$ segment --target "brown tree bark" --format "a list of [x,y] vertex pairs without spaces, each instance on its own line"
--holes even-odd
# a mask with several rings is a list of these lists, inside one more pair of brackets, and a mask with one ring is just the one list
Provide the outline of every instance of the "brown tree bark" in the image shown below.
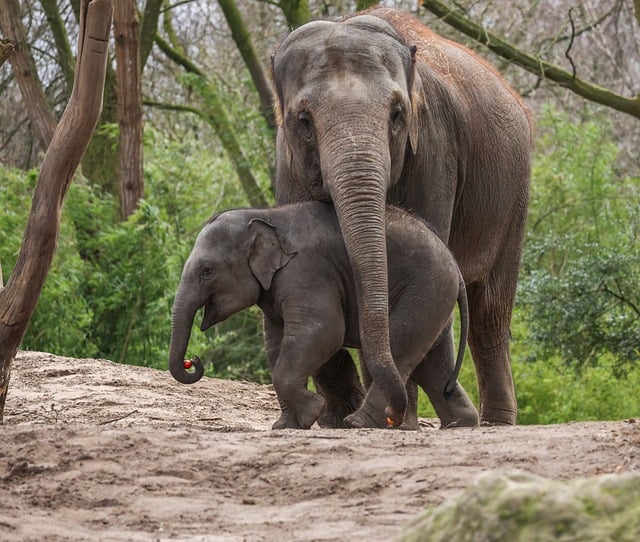
[[0,66],[9,58],[14,49],[14,45],[12,41],[8,39],[0,39]]
[[17,0],[0,0],[0,28],[5,38],[12,41],[15,48],[10,57],[10,61],[36,137],[38,144],[43,151],[48,148],[56,126],[56,121],[45,96],[26,37],[26,33],[21,18],[20,7]]
[[135,0],[118,0],[114,7],[114,26],[116,57],[116,78],[118,102],[119,142],[120,211],[123,221],[136,210],[138,202],[144,195],[142,133],[142,108],[139,45],[139,23],[136,11]]
[[39,179],[34,190],[31,210],[16,264],[4,289],[0,290],[0,423],[2,419],[9,383],[12,363],[25,331],[35,308],[55,252],[60,226],[60,215],[69,185],[92,136],[101,111],[108,52],[108,43],[113,9],[112,0],[82,0],[81,7],[79,39],[74,85],[69,102],[56,129],[40,169]]

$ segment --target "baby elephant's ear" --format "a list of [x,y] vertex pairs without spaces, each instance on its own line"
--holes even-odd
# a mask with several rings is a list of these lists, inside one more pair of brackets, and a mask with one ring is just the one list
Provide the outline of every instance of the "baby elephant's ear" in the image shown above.
[[275,273],[286,265],[297,252],[287,252],[283,246],[277,230],[274,225],[262,219],[254,218],[249,222],[248,226],[253,232],[254,236],[249,256],[249,265],[253,274],[266,291],[270,288]]

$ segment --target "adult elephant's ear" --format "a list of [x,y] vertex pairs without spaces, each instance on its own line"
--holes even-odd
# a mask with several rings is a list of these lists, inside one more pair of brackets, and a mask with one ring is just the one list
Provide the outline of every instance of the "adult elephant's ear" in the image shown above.
[[255,218],[248,223],[248,227],[253,231],[253,240],[249,256],[249,265],[252,273],[260,283],[262,287],[266,290],[270,288],[274,276],[277,271],[287,265],[296,253],[287,251],[283,246],[282,241],[275,226],[263,219]]
[[417,46],[413,44],[410,48],[412,61],[411,64],[411,72],[409,80],[409,91],[411,106],[411,111],[409,125],[409,142],[414,156],[417,152],[420,129],[421,129],[419,112],[424,102],[422,84],[421,78],[417,72],[416,63],[416,58]]

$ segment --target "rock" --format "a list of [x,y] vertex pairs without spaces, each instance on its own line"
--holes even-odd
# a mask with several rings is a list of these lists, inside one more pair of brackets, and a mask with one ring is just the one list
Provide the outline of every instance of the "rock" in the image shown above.
[[550,480],[528,473],[511,471],[507,472],[491,472],[481,475],[458,496],[438,506],[427,510],[406,527],[400,539],[404,542],[426,541],[431,542],[482,542],[486,541],[531,542],[566,541],[595,542],[640,541],[640,473],[596,476],[592,478],[563,481]]

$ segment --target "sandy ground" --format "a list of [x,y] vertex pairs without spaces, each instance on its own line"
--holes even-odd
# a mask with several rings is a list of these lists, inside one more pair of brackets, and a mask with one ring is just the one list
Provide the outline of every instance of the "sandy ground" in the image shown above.
[[437,420],[423,420],[421,431],[347,430],[270,431],[270,425],[277,416],[276,399],[271,387],[206,378],[192,386],[179,385],[164,371],[120,365],[104,360],[64,358],[45,353],[20,352],[15,362],[5,413],[5,425],[0,427],[0,539],[4,541],[49,540],[165,540],[278,541],[345,540],[388,541],[398,537],[404,525],[428,505],[438,504],[456,494],[481,472],[494,469],[518,469],[557,479],[640,470],[640,421],[574,423],[548,426],[487,427],[472,429],[439,430]]

